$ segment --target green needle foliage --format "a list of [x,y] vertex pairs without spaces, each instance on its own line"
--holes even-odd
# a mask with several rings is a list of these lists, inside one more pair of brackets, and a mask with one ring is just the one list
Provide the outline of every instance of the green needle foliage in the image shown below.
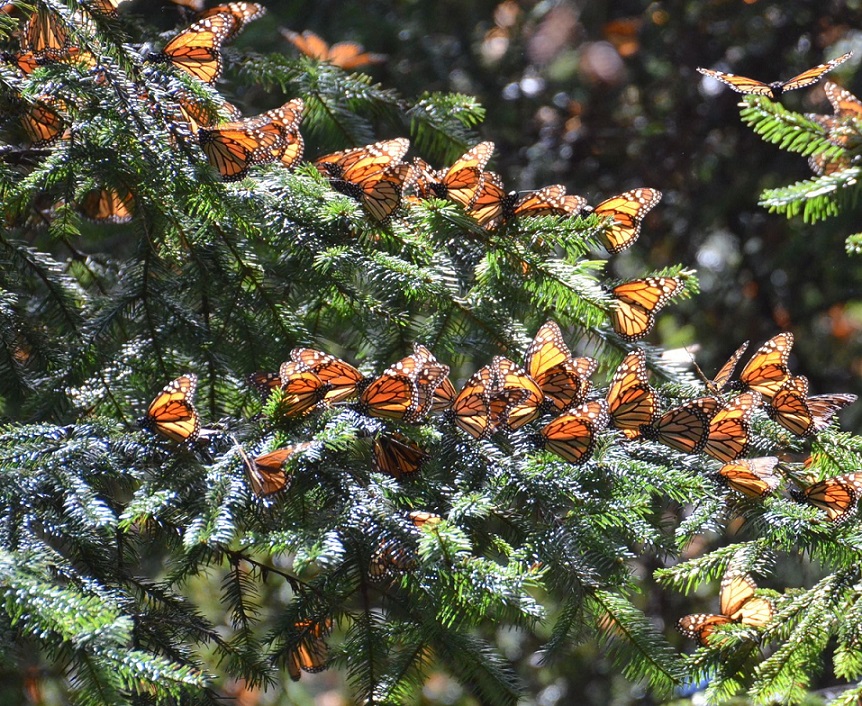
[[[747,501],[715,481],[719,462],[702,454],[684,454],[654,441],[625,442],[617,431],[599,431],[593,455],[577,466],[537,447],[533,434],[548,420],[475,441],[442,414],[415,425],[368,416],[352,401],[319,406],[305,416],[284,416],[280,390],[262,405],[246,377],[257,370],[276,371],[296,346],[310,346],[346,359],[372,377],[422,343],[450,366],[458,383],[498,354],[521,361],[536,329],[551,317],[574,349],[600,361],[591,398],[602,399],[619,360],[633,348],[608,325],[613,304],[598,238],[610,224],[595,216],[521,218],[487,231],[453,202],[434,198],[403,206],[385,223],[375,222],[357,201],[338,192],[312,167],[255,166],[248,177],[226,184],[207,161],[194,134],[165,110],[182,91],[218,109],[219,93],[180,70],[140,60],[161,39],[131,18],[105,16],[90,3],[38,2],[66,22],[74,45],[99,57],[97,70],[82,61],[49,61],[25,75],[9,62],[0,65],[0,106],[5,122],[0,158],[0,406],[0,671],[22,683],[29,673],[79,704],[221,703],[228,679],[283,691],[301,652],[320,652],[322,665],[343,671],[358,703],[405,703],[416,697],[431,670],[442,669],[482,704],[515,704],[532,686],[500,649],[500,629],[518,630],[550,669],[573,659],[573,651],[596,646],[625,678],[648,685],[658,699],[707,678],[712,699],[745,690],[758,702],[798,702],[828,650],[840,679],[859,679],[859,523],[829,523],[820,509],[776,495]],[[470,96],[431,94],[409,98],[327,63],[224,49],[228,80],[218,91],[231,100],[252,86],[267,91],[273,106],[301,96],[307,108],[300,128],[311,156],[403,135],[431,164],[447,164],[474,143],[484,110]],[[689,657],[651,598],[719,579],[727,569],[774,576],[775,617],[762,629],[735,623]],[[187,372],[199,376],[196,403],[204,428],[195,443],[180,444],[141,428],[137,422],[162,385]],[[761,102],[751,104],[746,117],[768,139],[808,155],[831,149],[819,125]],[[859,469],[862,441],[831,426],[810,444],[819,478]],[[379,471],[373,461],[373,439],[398,430],[429,455],[421,470],[399,479]],[[644,348],[667,409],[707,393],[703,382],[664,361],[658,349]],[[80,210],[89,193],[108,186],[134,195],[134,213],[127,224],[91,223]],[[284,466],[285,490],[260,498],[249,484],[250,458],[300,442]],[[69,132],[45,147],[22,137],[21,118],[48,95]],[[802,459],[807,445],[757,411],[751,446],[758,455],[788,449]],[[805,557],[818,561],[826,577],[810,587],[778,584]],[[832,174],[835,195],[806,199],[823,215],[851,181]],[[679,265],[653,275],[681,278],[687,296],[698,293],[695,275]],[[0,39],[14,47],[15,14],[0,18]],[[440,524],[414,527],[410,511],[436,512]],[[782,491],[800,482],[801,467],[788,461]]]

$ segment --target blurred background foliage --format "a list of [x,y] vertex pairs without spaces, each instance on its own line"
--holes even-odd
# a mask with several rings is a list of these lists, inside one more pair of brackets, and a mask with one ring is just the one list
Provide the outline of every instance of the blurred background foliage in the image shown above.
[[[662,202],[649,216],[637,246],[612,260],[614,274],[625,278],[678,263],[698,269],[702,294],[667,308],[650,340],[667,348],[697,344],[697,360],[707,373],[714,371],[745,338],[757,345],[782,329],[796,333],[793,367],[811,378],[813,393],[862,391],[862,274],[844,248],[844,236],[860,230],[851,213],[814,226],[768,214],[757,202],[760,191],[810,177],[806,160],[761,142],[738,120],[738,95],[695,72],[698,65],[733,72],[768,81],[784,79],[850,49],[857,54],[829,76],[856,94],[861,94],[862,3],[821,0],[721,0],[677,2],[592,1],[498,2],[487,0],[267,0],[268,15],[253,23],[231,46],[223,93],[248,115],[280,105],[286,97],[241,84],[242,56],[264,53],[296,54],[277,29],[312,30],[331,43],[350,39],[387,58],[362,70],[412,102],[428,91],[455,91],[476,96],[488,112],[478,134],[498,145],[493,167],[511,189],[528,189],[559,182],[594,203],[631,187],[652,186],[665,192]],[[545,666],[534,637],[511,632],[497,635],[495,641],[518,668],[533,704],[653,704],[643,690],[622,680],[591,644],[574,648],[566,660]],[[341,705],[349,702],[337,669],[304,677],[300,684],[262,694],[239,685],[219,684],[220,691],[239,706],[271,704]],[[122,16],[171,32],[191,17],[171,2],[139,0],[123,5]],[[653,589],[649,559],[635,569],[644,577],[641,606],[647,614],[674,620],[692,607],[680,595]],[[453,681],[433,674],[417,704],[475,704]],[[219,604],[218,575],[187,586],[213,621],[227,621]],[[821,87],[782,97],[786,106],[806,112],[829,112]],[[815,565],[791,576],[774,575],[765,587],[810,585],[820,576]],[[843,428],[862,432],[862,414],[852,408],[843,416]],[[704,587],[702,609],[715,608],[717,586]],[[730,526],[726,537],[704,537],[704,545],[727,542],[741,528]],[[316,145],[310,138],[307,155],[313,157],[333,147]]]

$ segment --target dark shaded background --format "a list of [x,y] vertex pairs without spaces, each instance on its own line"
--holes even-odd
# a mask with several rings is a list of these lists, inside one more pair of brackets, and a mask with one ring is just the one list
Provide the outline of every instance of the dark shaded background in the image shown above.
[[[278,27],[313,30],[329,41],[353,40],[389,58],[366,71],[411,102],[426,91],[459,91],[477,96],[488,111],[479,136],[497,143],[495,167],[510,188],[525,189],[558,182],[594,202],[631,187],[652,186],[664,191],[662,203],[652,212],[637,246],[611,260],[614,274],[631,278],[676,263],[697,269],[703,293],[667,309],[650,341],[669,347],[699,344],[698,363],[712,372],[747,338],[754,346],[783,329],[796,334],[793,369],[810,377],[813,393],[862,392],[862,313],[859,270],[844,250],[844,236],[862,230],[854,213],[811,226],[770,214],[756,204],[760,191],[810,177],[805,159],[759,141],[738,119],[738,95],[695,73],[696,66],[718,68],[769,81],[784,79],[853,48],[858,55],[829,76],[854,92],[862,92],[857,70],[862,54],[862,4],[852,2],[727,0],[675,2],[479,2],[440,0],[268,1],[269,15],[249,26],[230,51],[295,53],[278,33]],[[498,635],[506,656],[516,663],[537,704],[579,703],[604,704],[653,703],[636,687],[623,683],[593,647],[574,648],[569,662],[540,669],[532,637]],[[276,106],[288,97],[236,85],[236,69],[229,67],[221,89],[248,114]],[[144,16],[167,31],[185,23],[182,11],[172,4],[140,0],[124,6],[123,14]],[[673,616],[685,613],[680,596],[649,590],[650,567],[646,566],[643,607],[648,614]],[[334,670],[301,682],[324,705],[346,703]],[[441,674],[431,677],[421,703],[472,703]],[[830,112],[821,87],[789,94],[781,100],[792,110]],[[237,689],[238,703],[306,703],[298,691],[259,697]],[[862,431],[862,414],[852,408],[843,415],[844,427]],[[817,572],[809,576],[775,577],[775,586],[810,584]],[[311,143],[310,157],[332,148]],[[703,608],[715,607],[714,593],[704,596]]]

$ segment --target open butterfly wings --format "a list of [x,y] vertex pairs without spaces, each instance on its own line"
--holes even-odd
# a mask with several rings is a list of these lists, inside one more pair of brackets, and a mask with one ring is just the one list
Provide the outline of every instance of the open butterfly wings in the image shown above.
[[779,81],[768,84],[749,78],[719,71],[702,68],[696,69],[703,75],[714,78],[728,85],[736,92],[757,95],[766,95],[773,99],[777,98],[784,92],[809,86],[818,82],[825,74],[846,61],[852,56],[852,52],[848,52],[836,58],[807,70],[784,82]]
[[196,375],[190,373],[181,376],[169,382],[149,405],[143,421],[144,426],[165,437],[178,443],[193,443],[200,433],[200,419],[192,401],[199,380]]
[[722,580],[720,592],[720,614],[694,614],[685,616],[678,621],[678,628],[683,635],[696,640],[702,645],[708,645],[710,636],[717,627],[732,623],[738,623],[754,627],[764,627],[774,616],[774,607],[768,599],[754,595],[757,585],[748,574],[731,571],[726,574]]
[[824,511],[829,521],[838,524],[843,523],[855,515],[858,509],[858,501],[862,492],[862,472],[852,472],[820,481],[813,484],[802,491],[795,489],[791,491],[791,497],[800,502],[807,502]]
[[352,70],[370,64],[382,63],[386,59],[386,55],[365,52],[361,46],[352,42],[341,42],[334,44],[330,47],[322,38],[309,30],[305,30],[301,34],[282,27],[280,31],[283,37],[289,41],[299,51],[310,58],[327,62],[346,70]]
[[766,401],[771,400],[774,395],[790,376],[788,365],[789,356],[793,343],[793,335],[787,331],[778,334],[764,343],[753,355],[740,373],[739,379],[743,387],[760,393]]
[[611,321],[614,331],[627,341],[631,342],[641,339],[651,331],[655,323],[657,312],[676,294],[683,290],[684,285],[682,279],[671,277],[651,277],[643,279],[633,280],[614,287],[611,291],[616,304],[611,314]]
[[779,388],[766,408],[769,416],[789,431],[798,436],[807,436],[821,431],[827,427],[836,413],[857,400],[857,396],[852,394],[833,394],[808,397],[808,380],[803,376],[791,377]]
[[751,434],[750,427],[750,422],[754,412],[762,403],[761,396],[755,392],[746,392],[739,395],[721,407],[710,419],[706,440],[703,447],[703,452],[721,461],[726,462],[732,461],[745,455],[749,447]]
[[257,116],[213,127],[198,129],[198,137],[200,145],[210,164],[218,170],[224,181],[234,181],[245,177],[251,166],[274,161],[284,147],[284,134],[282,128],[266,116]]
[[640,428],[645,437],[686,453],[692,454],[701,452],[707,442],[710,425],[710,421],[719,409],[721,403],[715,397],[702,397],[690,401],[666,412],[652,425]]
[[229,37],[235,26],[235,20],[227,14],[218,14],[197,21],[170,40],[160,52],[152,53],[147,57],[148,61],[156,63],[169,63],[205,83],[213,84],[221,74],[222,68],[221,45]]
[[476,145],[461,156],[447,170],[435,171],[421,159],[413,161],[417,168],[416,191],[422,199],[434,196],[438,198],[447,198],[467,208],[474,202],[483,184],[485,167],[493,153],[494,142],[483,142]]

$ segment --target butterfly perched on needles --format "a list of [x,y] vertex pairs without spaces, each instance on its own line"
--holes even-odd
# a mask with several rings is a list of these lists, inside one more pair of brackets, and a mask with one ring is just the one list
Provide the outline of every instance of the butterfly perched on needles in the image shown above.
[[154,63],[168,63],[205,83],[214,84],[222,72],[221,45],[230,35],[236,24],[234,18],[227,14],[217,14],[197,21],[171,39],[160,52],[151,52],[147,57],[147,61]]
[[50,146],[62,137],[66,131],[66,122],[58,110],[63,107],[62,102],[55,100],[49,96],[41,96],[35,102],[22,102],[20,122],[27,139],[32,146],[38,148]]
[[587,402],[553,419],[531,438],[541,448],[551,451],[570,463],[581,464],[590,458],[595,447],[597,433],[606,428],[609,418],[606,401],[602,399]]
[[774,470],[780,460],[776,457],[771,456],[746,459],[738,459],[730,463],[724,464],[718,471],[719,478],[728,488],[749,498],[759,498],[769,494],[777,488],[780,482],[780,478]]
[[304,365],[291,360],[281,364],[278,375],[281,382],[281,400],[278,406],[278,415],[286,417],[293,417],[305,415],[314,409],[324,398],[332,386]]
[[200,418],[193,404],[193,398],[198,382],[197,376],[190,373],[178,377],[167,384],[149,405],[145,416],[141,422],[142,426],[178,443],[192,443],[198,438],[200,431]]
[[273,152],[276,159],[285,168],[293,168],[302,157],[304,150],[304,140],[299,132],[299,128],[304,108],[304,101],[300,98],[296,98],[287,102],[278,108],[267,111],[263,116],[271,121],[281,132],[282,142]]
[[852,52],[848,52],[836,58],[807,70],[784,82],[778,81],[767,84],[756,80],[745,77],[714,70],[698,67],[697,71],[706,76],[714,78],[728,85],[735,91],[741,93],[767,96],[774,100],[785,92],[805,87],[817,83],[825,74],[846,61],[852,56]]
[[467,381],[458,392],[448,409],[444,414],[444,418],[453,421],[455,425],[476,439],[485,439],[491,436],[496,429],[491,419],[490,400],[494,387],[494,377],[489,364],[478,369]]
[[372,450],[375,470],[393,477],[397,480],[410,475],[418,471],[430,455],[415,442],[402,434],[396,432],[380,433],[375,436],[372,445]]
[[711,420],[721,406],[718,399],[711,397],[701,397],[687,402],[662,414],[653,424],[641,427],[640,431],[645,438],[658,441],[665,445],[686,453],[692,454],[701,452],[707,443]]
[[736,389],[749,389],[760,393],[766,401],[771,400],[773,396],[787,380],[790,376],[788,365],[789,356],[793,343],[793,335],[787,331],[778,334],[764,343],[753,355],[743,368],[739,376],[739,384],[732,384],[727,386]]
[[754,595],[758,586],[748,574],[730,571],[722,579],[720,593],[720,614],[694,614],[685,616],[678,621],[678,628],[683,635],[705,646],[710,644],[709,638],[717,627],[733,623],[738,623],[753,627],[764,627],[774,616],[774,608],[771,602],[766,598]]
[[642,222],[647,213],[660,201],[662,193],[656,189],[646,188],[637,188],[617,195],[603,201],[594,207],[586,207],[585,211],[593,213],[600,217],[612,219],[600,233],[600,237],[606,249],[612,254],[616,254],[630,247],[639,237]]
[[611,314],[611,321],[614,331],[627,341],[631,342],[641,339],[651,331],[655,323],[657,313],[673,296],[682,291],[684,284],[681,279],[674,277],[651,277],[643,279],[631,280],[615,287],[611,291],[616,304]]
[[324,639],[332,632],[332,621],[330,617],[323,620],[311,620],[307,619],[296,621],[294,625],[295,634],[287,651],[287,667],[290,678],[294,681],[298,681],[301,676],[301,671],[312,673],[320,672],[327,668],[328,654],[328,647]]
[[290,478],[285,471],[285,467],[288,461],[296,455],[305,451],[314,445],[310,442],[301,442],[268,452],[250,459],[240,447],[240,451],[253,492],[259,497],[265,497],[289,488]]
[[703,452],[723,462],[729,462],[745,455],[749,447],[751,434],[750,421],[755,410],[762,406],[762,398],[758,392],[744,392],[721,406],[710,419],[706,440],[703,448]]
[[537,383],[550,406],[560,412],[582,403],[585,399],[591,387],[590,377],[597,367],[597,361],[588,357],[573,358],[570,350],[566,344],[559,326],[553,321],[548,321],[539,328],[525,356],[525,368],[530,377]]
[[305,30],[301,34],[285,28],[280,28],[280,34],[303,54],[310,58],[329,63],[346,70],[351,70],[371,64],[383,63],[386,59],[386,55],[365,52],[361,46],[352,42],[340,42],[330,46],[321,37],[309,30]]
[[636,349],[626,356],[615,371],[606,394],[610,424],[619,429],[629,438],[634,438],[640,435],[642,427],[655,424],[659,417],[657,394],[649,384],[645,352],[641,349]]
[[224,181],[234,181],[245,177],[252,166],[271,162],[275,160],[279,149],[283,147],[283,136],[281,127],[266,116],[258,116],[220,125],[216,127],[199,127],[198,138],[201,148],[211,165],[217,169]]
[[846,521],[855,515],[858,508],[858,501],[862,492],[862,472],[852,472],[816,482],[803,490],[791,489],[791,497],[798,502],[807,502],[826,512],[828,520],[837,524]]
[[791,377],[779,388],[766,408],[768,415],[782,426],[798,436],[807,436],[821,431],[829,425],[834,415],[843,408],[858,400],[857,395],[842,393],[808,397],[808,380],[803,376]]
[[549,215],[577,216],[586,203],[580,196],[567,195],[564,185],[551,185],[537,190],[524,192],[506,191],[501,178],[494,172],[484,172],[480,189],[467,209],[467,213],[481,226],[488,230],[493,230],[506,222],[519,217]]
[[[369,562],[368,575],[371,580],[377,582],[394,578],[397,573],[408,571],[415,568],[417,564],[415,551],[399,537],[388,537],[383,540],[377,550],[373,553]],[[442,519],[438,514],[422,511],[409,512],[408,518],[416,529],[432,529],[441,523]]]
[[55,52],[67,49],[69,45],[69,31],[63,19],[55,11],[45,8],[41,8],[33,11],[24,29],[21,39],[21,49],[31,51],[38,55],[50,52]]
[[434,393],[449,373],[449,367],[437,360],[427,348],[418,344],[414,344],[414,353],[403,358],[390,366],[378,377],[372,380],[361,392],[358,407],[361,412],[372,416],[402,420],[409,423],[417,423],[423,421],[430,411],[434,403]]
[[492,426],[511,431],[519,428],[540,415],[544,398],[543,391],[526,370],[508,358],[501,356],[496,356],[492,359],[491,368],[493,382],[490,392],[490,410]]
[[711,394],[718,394],[728,387],[739,360],[748,348],[749,342],[745,341],[739,347],[721,367],[712,380],[706,380],[707,388]]
[[436,171],[420,158],[413,160],[417,175],[413,187],[420,198],[436,197],[442,199],[448,198],[466,208],[472,204],[483,184],[484,170],[494,150],[494,142],[481,142],[470,149],[461,156],[447,169]]
[[78,206],[82,214],[89,219],[97,222],[126,223],[132,219],[135,206],[134,197],[127,189],[119,189],[112,187],[96,189],[87,192],[80,200]]
[[857,122],[862,116],[862,102],[852,93],[832,82],[827,81],[824,85],[824,91],[834,111],[834,115],[806,114],[808,118],[816,122],[823,128],[830,143],[843,149],[837,153],[833,150],[812,154],[809,158],[809,165],[814,173],[820,175],[831,174],[846,168],[853,164],[847,149],[859,147],[860,137]]
[[346,362],[332,355],[316,349],[300,347],[291,350],[290,357],[292,361],[314,373],[324,382],[331,386],[324,396],[325,403],[331,404],[349,399],[357,393],[357,388],[363,381],[365,377],[358,369]]
[[360,147],[333,153],[318,158],[313,162],[321,174],[328,178],[334,189],[359,201],[376,221],[385,223],[401,202],[402,190],[414,173],[412,166],[401,162],[409,147],[409,141],[404,138],[395,138]]

